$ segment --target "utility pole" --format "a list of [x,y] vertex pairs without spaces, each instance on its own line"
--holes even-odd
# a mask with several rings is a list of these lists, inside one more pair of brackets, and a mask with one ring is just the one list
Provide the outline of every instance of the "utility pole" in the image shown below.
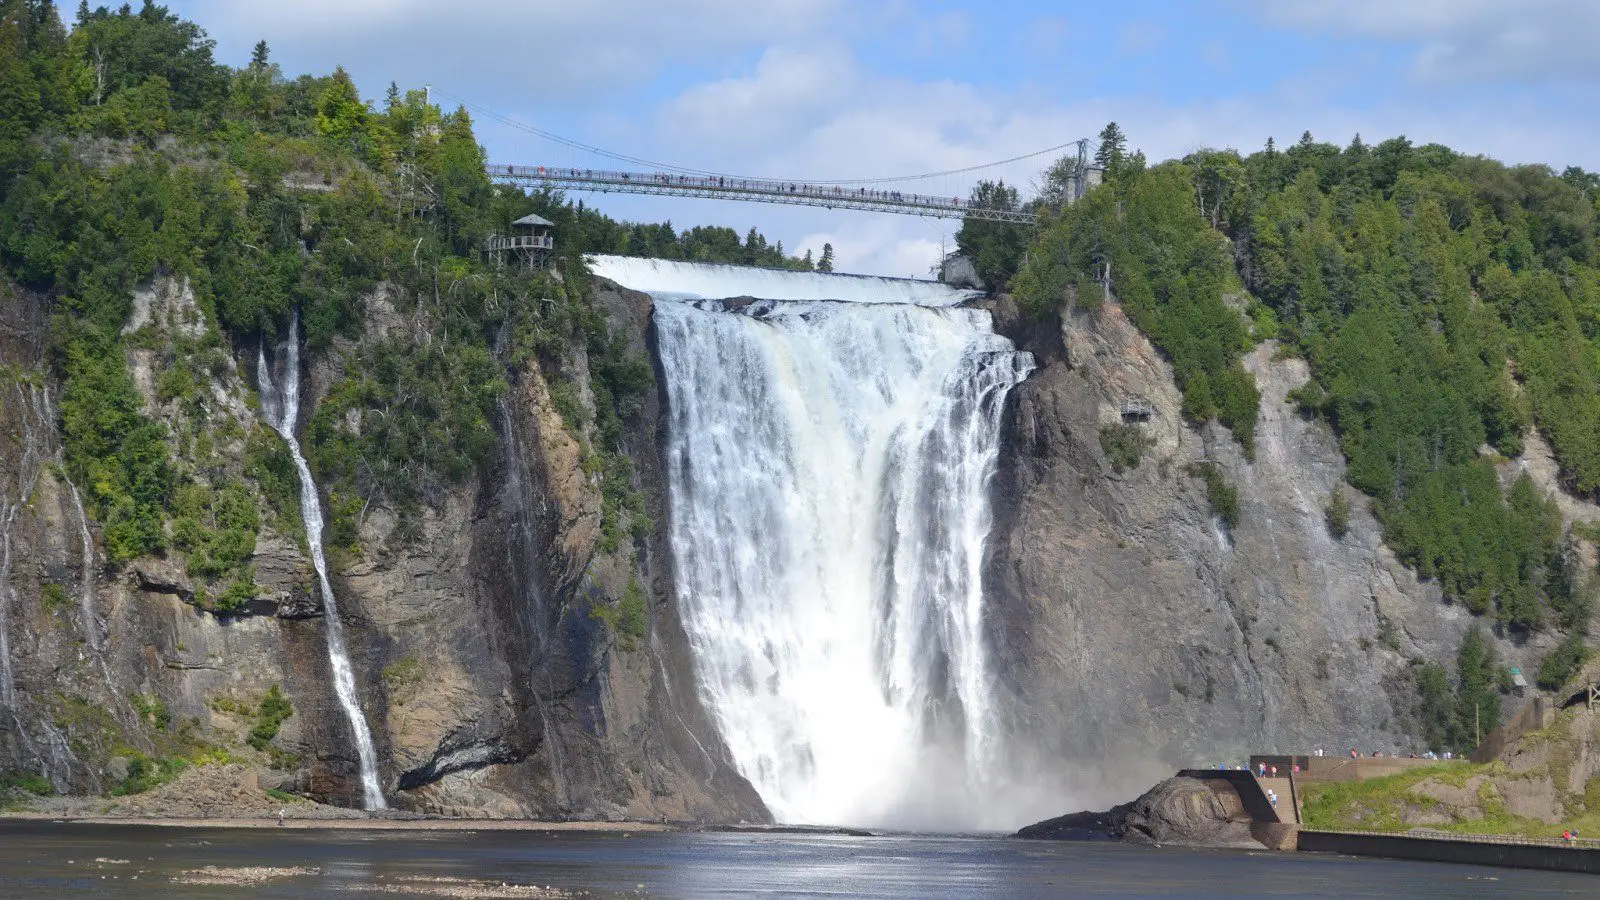
[[1081,199],[1086,191],[1087,155],[1088,138],[1082,138],[1077,141],[1076,173],[1072,200]]

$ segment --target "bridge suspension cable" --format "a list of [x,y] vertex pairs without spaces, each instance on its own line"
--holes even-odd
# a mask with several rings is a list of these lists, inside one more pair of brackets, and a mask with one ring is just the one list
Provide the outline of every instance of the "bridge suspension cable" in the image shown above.
[[738,175],[665,163],[609,150],[561,136],[502,114],[454,94],[430,85],[428,91],[448,98],[486,118],[570,148],[605,158],[642,166],[661,172],[668,172],[692,176],[778,183],[801,183],[814,186],[856,186],[874,184],[891,184],[961,175],[1028,160],[1076,146],[1081,160],[1089,138],[1082,138],[1005,159],[947,170],[885,177],[841,179],[804,179]]

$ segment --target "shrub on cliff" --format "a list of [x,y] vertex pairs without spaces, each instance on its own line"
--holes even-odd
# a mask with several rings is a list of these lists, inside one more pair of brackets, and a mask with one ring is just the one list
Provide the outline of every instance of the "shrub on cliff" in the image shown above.
[[1116,422],[1100,426],[1099,443],[1115,473],[1120,474],[1128,470],[1135,469],[1141,464],[1143,453],[1155,444],[1138,424]]
[[1348,499],[1340,486],[1336,486],[1331,492],[1329,501],[1325,511],[1325,519],[1330,532],[1335,539],[1341,539],[1348,533],[1349,527],[1350,507]]
[[1238,527],[1240,512],[1237,487],[1229,481],[1219,465],[1211,460],[1192,464],[1188,470],[1190,475],[1202,479],[1205,485],[1207,499],[1212,511],[1228,530]]
[[1588,659],[1590,655],[1584,636],[1576,632],[1569,635],[1546,655],[1541,664],[1537,674],[1537,685],[1545,690],[1556,691],[1562,688],[1566,683],[1583,665]]

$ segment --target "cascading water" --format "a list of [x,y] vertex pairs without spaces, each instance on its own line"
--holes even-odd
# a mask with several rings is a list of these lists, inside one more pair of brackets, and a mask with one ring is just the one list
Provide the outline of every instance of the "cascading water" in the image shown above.
[[69,481],[68,488],[79,525],[81,570],[80,583],[80,612],[86,644],[91,652],[98,653],[102,648],[100,631],[96,609],[96,569],[93,541],[85,508],[75,484]]
[[300,402],[298,320],[297,314],[291,321],[287,342],[282,391],[274,384],[263,348],[258,355],[258,380],[262,411],[269,424],[286,442],[298,472],[301,488],[301,509],[307,540],[323,601],[325,632],[336,696],[350,723],[358,756],[364,804],[367,811],[387,808],[377,775],[377,754],[367,721],[360,706],[355,677],[347,650],[335,595],[329,577],[322,537],[324,523],[317,488],[296,436]]
[[10,579],[15,553],[13,529],[22,508],[30,502],[43,467],[45,436],[54,419],[49,410],[47,394],[39,387],[30,384],[25,391],[22,381],[14,383],[19,413],[19,451],[16,463],[15,494],[11,492],[12,484],[0,483],[0,708],[15,713],[17,702],[10,641],[11,612],[15,598]]
[[[947,829],[997,827],[984,802],[1007,783],[992,664],[985,646],[980,566],[990,520],[987,485],[995,470],[1004,397],[1034,367],[1031,358],[994,333],[987,312],[952,306],[966,296],[939,285],[894,281],[893,302],[673,300],[693,294],[749,295],[737,269],[698,273],[689,285],[654,272],[624,274],[610,273],[656,295],[655,324],[669,402],[667,463],[678,597],[701,692],[737,765],[780,821]],[[885,279],[835,281],[846,299],[867,299]],[[763,283],[757,288],[809,296],[816,286]]]

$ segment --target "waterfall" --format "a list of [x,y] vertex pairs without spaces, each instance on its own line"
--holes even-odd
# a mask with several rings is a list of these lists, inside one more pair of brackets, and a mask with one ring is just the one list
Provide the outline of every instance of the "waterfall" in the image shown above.
[[16,707],[14,676],[11,659],[10,632],[11,608],[14,600],[10,580],[13,557],[12,528],[21,504],[0,502],[0,708],[13,712]]
[[91,652],[98,654],[102,647],[96,607],[96,583],[97,579],[93,541],[85,508],[75,484],[68,480],[67,485],[79,525],[81,563],[80,608],[84,638]]
[[[779,821],[946,829],[996,827],[983,808],[1004,783],[1003,732],[985,626],[980,566],[991,519],[988,486],[996,467],[1004,397],[1033,369],[1033,360],[993,331],[988,312],[951,305],[963,295],[939,285],[903,281],[885,293],[892,303],[869,302],[878,280],[833,278],[835,300],[729,302],[678,299],[708,287],[729,297],[756,293],[748,285],[716,283],[726,272],[702,273],[688,286],[657,271],[622,274],[656,295],[655,321],[669,404],[666,458],[677,591],[701,695],[737,765]],[[781,273],[763,273],[756,288],[780,293],[830,292],[806,282],[791,292]]]
[[44,434],[53,426],[54,417],[49,413],[48,396],[40,387],[30,385],[25,391],[21,380],[14,383],[19,409],[19,436],[20,448],[17,460],[16,493],[12,496],[7,485],[0,484],[0,708],[16,712],[16,698],[10,639],[11,614],[16,595],[10,582],[15,550],[13,528],[23,507],[30,503],[44,460]]
[[300,402],[298,328],[298,313],[292,318],[285,350],[284,383],[280,393],[273,381],[263,347],[258,353],[258,380],[262,411],[271,427],[281,435],[290,451],[298,473],[301,487],[301,509],[307,540],[323,601],[326,639],[336,695],[350,723],[358,754],[365,809],[380,810],[386,808],[377,773],[377,754],[368,724],[360,705],[355,677],[346,646],[336,599],[329,576],[322,536],[324,525],[317,488],[296,436]]

